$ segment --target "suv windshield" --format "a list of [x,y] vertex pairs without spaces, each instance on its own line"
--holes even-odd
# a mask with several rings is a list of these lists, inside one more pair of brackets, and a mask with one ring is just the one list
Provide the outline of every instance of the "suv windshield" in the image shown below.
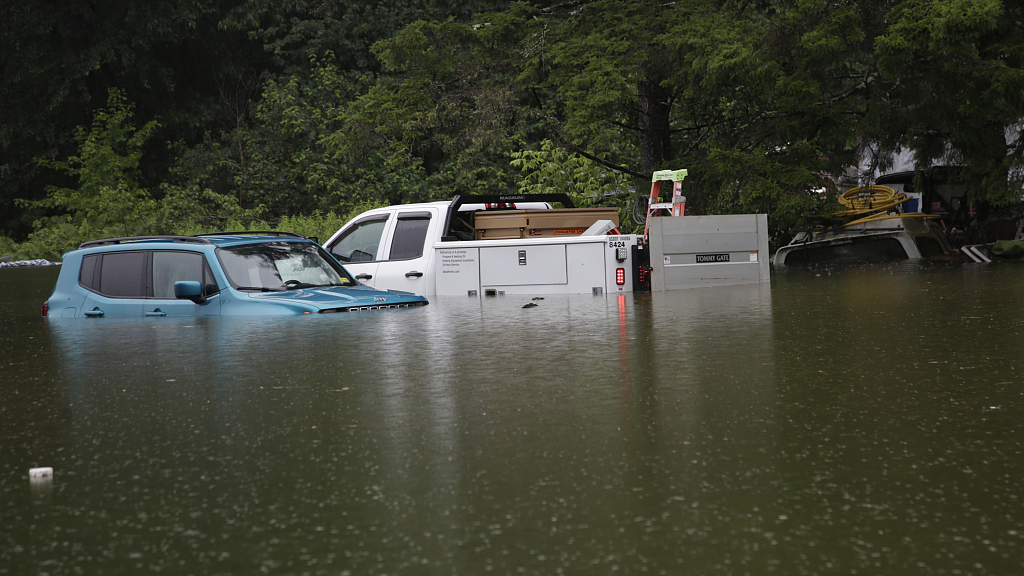
[[354,286],[358,283],[339,265],[326,257],[317,245],[306,242],[266,242],[219,248],[217,255],[232,286],[240,290],[277,291],[324,286]]

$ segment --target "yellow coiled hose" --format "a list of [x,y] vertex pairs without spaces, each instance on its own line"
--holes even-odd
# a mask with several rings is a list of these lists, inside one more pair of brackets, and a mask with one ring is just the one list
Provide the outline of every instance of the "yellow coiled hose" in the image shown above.
[[871,221],[898,218],[920,218],[929,219],[938,218],[938,215],[930,215],[918,212],[914,213],[892,214],[888,213],[895,211],[898,205],[910,199],[907,195],[901,192],[897,193],[891,187],[875,185],[870,185],[851,189],[845,192],[840,196],[839,201],[848,210],[836,211],[835,218],[850,219],[839,227],[865,223]]

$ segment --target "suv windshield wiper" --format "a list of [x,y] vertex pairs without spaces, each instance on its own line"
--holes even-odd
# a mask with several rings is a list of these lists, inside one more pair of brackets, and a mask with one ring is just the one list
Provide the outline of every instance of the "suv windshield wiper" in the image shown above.
[[285,288],[289,290],[323,287],[329,287],[342,286],[346,284],[335,283],[331,282],[318,284],[316,283],[310,283],[293,280],[290,280],[285,283]]
[[265,292],[280,291],[284,291],[284,288],[259,287],[247,286],[238,286],[235,290],[246,291],[258,291]]

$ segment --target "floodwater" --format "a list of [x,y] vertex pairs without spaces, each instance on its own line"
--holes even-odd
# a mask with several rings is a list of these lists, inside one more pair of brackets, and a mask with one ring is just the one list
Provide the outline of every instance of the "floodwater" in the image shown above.
[[[907,264],[774,270],[772,284],[621,296],[549,296],[524,310],[528,297],[434,298],[427,308],[278,319],[60,319],[47,322],[38,317],[57,269],[0,269],[0,574],[546,575],[942,574],[1003,575],[1024,573],[1024,266]],[[47,466],[55,471],[50,482],[30,482],[28,469]]]

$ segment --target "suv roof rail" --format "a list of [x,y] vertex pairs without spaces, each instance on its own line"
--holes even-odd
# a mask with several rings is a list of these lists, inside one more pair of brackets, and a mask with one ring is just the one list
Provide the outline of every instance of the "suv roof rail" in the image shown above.
[[153,235],[149,236],[139,236],[112,238],[89,241],[80,244],[79,248],[84,248],[110,244],[116,244],[132,242],[151,241],[186,242],[203,243],[207,244],[211,243],[209,240],[196,236],[164,235]]
[[251,235],[283,236],[301,238],[305,239],[306,237],[300,234],[294,232],[278,231],[256,230],[249,230],[247,231],[237,231],[215,232],[197,235],[198,237],[217,236]]

